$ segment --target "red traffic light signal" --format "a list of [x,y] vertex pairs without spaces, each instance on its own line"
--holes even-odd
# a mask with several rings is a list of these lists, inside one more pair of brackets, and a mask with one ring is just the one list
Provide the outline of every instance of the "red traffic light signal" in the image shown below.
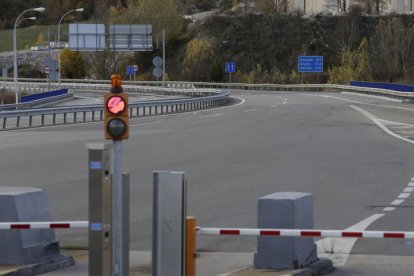
[[111,79],[111,93],[105,93],[104,98],[105,120],[104,122],[105,126],[105,139],[118,140],[127,139],[129,136],[129,120],[128,99],[128,95],[122,92],[121,80],[120,75],[113,75]]

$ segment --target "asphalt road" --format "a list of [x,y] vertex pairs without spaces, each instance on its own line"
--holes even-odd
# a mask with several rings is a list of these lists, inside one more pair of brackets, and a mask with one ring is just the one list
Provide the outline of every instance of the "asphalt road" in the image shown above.
[[[314,229],[345,229],[360,222],[368,230],[413,230],[413,198],[409,192],[399,204],[395,203],[414,175],[414,145],[410,143],[410,129],[414,130],[414,106],[377,99],[334,93],[276,93],[235,91],[232,95],[237,98],[238,104],[234,106],[183,114],[131,119],[130,139],[123,143],[123,170],[131,174],[131,241],[130,248],[136,250],[151,250],[152,198],[152,172],[159,170],[185,171],[188,179],[188,214],[197,216],[197,225],[208,227],[256,227],[257,198],[271,193],[288,191],[311,192],[314,198]],[[54,220],[87,220],[88,176],[86,143],[103,142],[102,122],[84,124],[0,132],[0,185],[40,187],[46,192]],[[414,242],[398,240],[369,240],[358,240],[351,248],[353,254],[411,256],[414,252]],[[253,252],[256,246],[256,239],[251,237],[210,237],[199,237],[198,250],[204,251]],[[58,230],[58,238],[63,246],[87,246],[87,230]],[[339,244],[334,250],[341,250]]]

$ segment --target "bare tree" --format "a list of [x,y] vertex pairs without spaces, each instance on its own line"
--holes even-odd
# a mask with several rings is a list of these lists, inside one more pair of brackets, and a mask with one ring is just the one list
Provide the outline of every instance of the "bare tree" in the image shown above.
[[401,18],[392,18],[388,20],[380,20],[371,41],[372,51],[375,59],[377,72],[384,75],[391,81],[396,77],[402,73],[405,73],[407,61],[414,38],[414,26],[404,26],[402,22]]
[[275,13],[286,13],[292,10],[294,4],[292,0],[256,0],[256,5],[258,9],[264,12]]

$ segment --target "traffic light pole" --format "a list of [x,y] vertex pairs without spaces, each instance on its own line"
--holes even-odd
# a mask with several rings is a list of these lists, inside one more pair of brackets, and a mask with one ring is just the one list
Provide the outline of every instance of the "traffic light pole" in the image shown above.
[[120,276],[128,275],[128,271],[123,271],[124,267],[122,258],[123,254],[123,226],[125,226],[123,220],[122,204],[123,192],[122,178],[121,165],[121,154],[122,149],[120,140],[113,140],[113,180],[112,207],[113,213],[112,217],[113,235],[113,274],[111,275]]

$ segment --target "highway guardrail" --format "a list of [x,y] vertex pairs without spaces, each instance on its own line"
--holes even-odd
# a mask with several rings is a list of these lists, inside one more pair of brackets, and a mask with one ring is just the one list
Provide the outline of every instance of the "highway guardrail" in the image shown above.
[[[401,92],[393,90],[352,86],[348,85],[326,84],[294,84],[290,85],[268,84],[229,83],[194,82],[166,81],[164,89],[169,89],[174,90],[178,89],[199,88],[222,89],[242,90],[263,91],[294,91],[317,92],[333,91],[344,92],[351,92],[392,98],[410,102],[414,101],[414,92]],[[74,89],[83,89],[106,90],[109,84],[109,80],[71,79],[62,79],[62,85]],[[136,91],[143,93],[153,93],[161,88],[162,82],[150,81],[123,81],[125,85],[130,87],[128,92]],[[24,79],[19,79],[21,84],[34,89],[39,89],[39,87],[47,87],[48,83],[45,79]],[[3,79],[3,82],[0,81],[0,85],[13,87],[13,83],[11,79]]]
[[[7,111],[0,111],[0,119],[2,119],[1,129],[43,126],[84,122],[99,121],[103,120],[104,109],[103,104],[96,104],[92,105],[72,106],[65,107],[45,108],[20,109]],[[129,102],[129,110],[130,117],[138,117],[183,112],[204,109],[222,105],[226,103],[230,94],[229,91],[224,91],[208,89],[191,89],[175,90],[157,88],[155,92],[164,93],[167,95],[176,94],[187,96],[188,98],[171,99],[144,101]],[[128,86],[124,86],[124,91],[129,91]],[[13,126],[7,123],[12,120]]]

